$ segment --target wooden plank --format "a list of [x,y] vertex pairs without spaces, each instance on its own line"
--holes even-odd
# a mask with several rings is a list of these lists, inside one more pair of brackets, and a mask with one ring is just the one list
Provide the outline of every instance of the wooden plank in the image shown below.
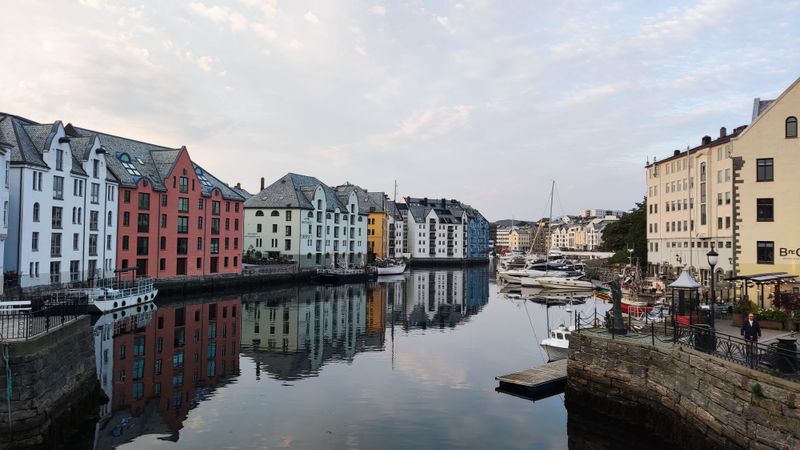
[[501,384],[506,384],[529,388],[537,388],[564,381],[567,376],[567,360],[563,359],[545,364],[538,367],[496,377]]

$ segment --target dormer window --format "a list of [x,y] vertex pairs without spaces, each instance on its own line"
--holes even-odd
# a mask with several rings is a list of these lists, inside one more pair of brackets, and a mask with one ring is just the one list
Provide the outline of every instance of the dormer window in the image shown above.
[[201,183],[202,184],[207,187],[212,187],[212,185],[209,181],[204,174],[203,170],[201,168],[197,167],[195,170],[195,172],[197,176]]
[[123,166],[130,175],[135,176],[142,176],[138,169],[132,164],[130,156],[126,153],[121,153],[118,157]]
[[785,124],[785,138],[798,138],[797,117],[791,116],[786,119]]

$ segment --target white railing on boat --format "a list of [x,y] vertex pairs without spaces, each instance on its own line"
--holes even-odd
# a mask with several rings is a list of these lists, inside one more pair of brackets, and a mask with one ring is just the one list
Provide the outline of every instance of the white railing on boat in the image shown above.
[[91,288],[77,289],[70,289],[54,294],[54,299],[58,299],[62,295],[67,298],[73,298],[86,296],[89,302],[100,300],[110,300],[148,295],[154,291],[154,280],[149,278],[142,278],[134,281],[126,282],[120,282]]
[[367,273],[364,269],[317,269],[316,273],[319,275],[358,275],[362,274]]

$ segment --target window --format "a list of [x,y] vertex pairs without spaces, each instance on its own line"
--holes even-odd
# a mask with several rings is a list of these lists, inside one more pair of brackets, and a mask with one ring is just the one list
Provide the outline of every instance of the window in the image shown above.
[[[166,250],[167,243],[167,239],[166,236],[161,236],[160,239],[160,249],[162,250]],[[160,270],[164,270],[163,268]]]
[[61,256],[61,233],[51,233],[51,256],[56,257]]
[[168,197],[166,194],[162,194],[161,197],[161,206],[164,207],[168,206]]
[[107,227],[112,227],[113,225],[113,215],[112,211],[108,211],[107,218]]
[[179,180],[179,192],[182,193],[188,193],[188,179],[189,178],[181,176]]
[[218,254],[219,252],[219,238],[213,238],[212,237],[210,247],[211,245],[210,252],[212,254]]
[[129,236],[122,236],[122,240],[121,247],[122,245],[122,250],[128,250],[129,248]]
[[774,241],[757,241],[757,263],[762,264],[774,264]]
[[226,201],[226,208],[225,206],[226,212],[230,212],[230,201]]
[[189,220],[188,216],[179,216],[177,221],[178,225],[177,228],[177,232],[183,234],[188,233],[188,224]]
[[64,178],[59,176],[53,176],[53,199],[63,199],[63,188]]
[[182,197],[178,199],[178,212],[183,212],[185,213],[189,211],[189,198],[184,198]]
[[225,221],[225,229],[226,231],[230,230],[230,218],[226,218]]
[[[131,162],[130,156],[126,153],[122,153],[118,158],[128,173],[133,176],[141,176],[141,174]],[[128,203],[129,201],[129,195],[128,197]]]
[[63,171],[63,163],[64,151],[60,149],[56,149],[56,170],[61,171]]
[[99,204],[100,185],[97,183],[92,183],[91,186],[91,203],[95,204]]
[[188,252],[188,238],[178,238],[177,241],[177,254],[182,255],[186,255]]
[[90,211],[90,230],[97,231],[99,226],[99,212],[97,211]]
[[150,197],[149,193],[139,193],[138,198],[138,205],[139,209],[144,210],[149,210],[150,206]]
[[256,229],[257,227],[257,233],[261,233],[262,231],[262,224],[257,224]]
[[89,239],[89,255],[92,256],[97,256],[97,249],[98,235],[96,234],[90,234]]
[[74,249],[76,251],[80,249],[80,237],[79,233],[73,233],[73,251]]
[[137,229],[138,232],[145,232],[145,233],[149,231],[149,214],[138,214]]
[[259,210],[255,212],[255,216],[258,217],[263,217],[264,215],[263,211],[261,210]]
[[286,220],[287,221],[291,221],[292,217],[292,212],[291,210],[287,210],[285,214]]
[[40,218],[40,206],[38,202],[33,204],[33,221],[35,222],[39,222]]
[[61,229],[62,227],[62,208],[60,207],[52,207],[52,228],[57,229]]
[[167,216],[166,214],[162,214],[161,216],[161,220],[160,227],[162,228],[166,228],[167,226]]
[[774,221],[774,202],[773,198],[757,198],[757,221]]
[[148,255],[149,243],[149,238],[147,237],[137,237],[137,255]]
[[757,159],[756,168],[757,166],[757,176],[756,181],[773,181],[773,158],[766,158],[762,159]]
[[278,226],[277,224],[273,224],[272,227],[272,231],[273,233],[277,233],[278,231]]
[[203,210],[204,208],[204,201],[201,197],[199,200],[198,198],[198,208],[199,210]]
[[785,126],[785,138],[796,138],[798,135],[797,121],[796,117],[791,116],[786,119]]
[[[286,226],[285,229],[285,236],[291,236],[292,234],[292,227],[290,226]],[[338,228],[335,229],[338,230]]]
[[[203,248],[203,241],[202,237],[198,237],[197,240],[197,250],[202,250]],[[198,267],[199,269],[199,266]]]
[[39,233],[40,232],[32,232],[31,250],[34,251],[38,251]]
[[212,215],[220,215],[220,208],[221,206],[219,201],[212,201]]
[[130,203],[131,192],[129,190],[125,190],[124,192],[123,190],[123,202],[126,203]]
[[203,229],[203,217],[198,217],[197,226],[198,229]]
[[130,224],[130,213],[128,212],[124,212],[123,215],[123,226],[129,226]]
[[73,260],[71,261],[70,262],[70,281],[79,281],[80,275],[80,261],[78,260]]
[[220,228],[220,222],[219,218],[212,218],[211,227],[211,234],[219,234]]
[[[287,251],[291,250],[291,241],[290,239],[286,239],[285,242],[285,250]],[[333,242],[335,243],[335,244],[339,242],[337,241]]]

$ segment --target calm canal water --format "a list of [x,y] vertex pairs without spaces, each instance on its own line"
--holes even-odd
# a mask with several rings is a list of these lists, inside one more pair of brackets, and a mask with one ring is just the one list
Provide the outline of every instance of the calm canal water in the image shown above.
[[[488,267],[459,270],[415,270],[402,277],[373,283],[332,287],[304,286],[178,302],[161,300],[154,311],[117,317],[105,316],[94,327],[99,380],[110,401],[102,407],[96,434],[96,448],[152,449],[351,448],[374,449],[515,448],[556,449],[569,448],[567,416],[562,394],[534,402],[497,392],[495,376],[542,364],[546,357],[537,343],[546,335],[545,308],[531,302],[507,299],[489,277]],[[583,443],[594,441],[586,421],[573,423],[569,424]],[[550,307],[550,324],[565,322],[571,314],[562,307]],[[575,308],[594,309],[592,301]]]

